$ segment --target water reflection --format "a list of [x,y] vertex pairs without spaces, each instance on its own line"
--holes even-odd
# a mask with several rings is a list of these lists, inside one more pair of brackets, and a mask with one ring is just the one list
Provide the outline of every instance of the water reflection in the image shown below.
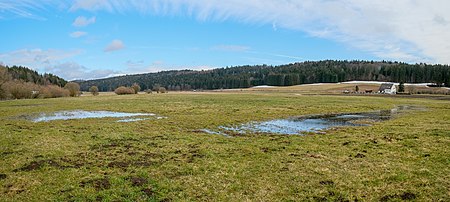
[[292,135],[299,135],[308,132],[317,132],[335,127],[358,126],[368,126],[371,122],[382,121],[390,119],[396,114],[405,110],[411,109],[415,109],[414,107],[406,106],[401,106],[390,110],[383,110],[371,112],[359,113],[326,114],[320,115],[312,115],[295,117],[284,119],[280,119],[261,122],[252,122],[232,127],[220,126],[218,131],[205,130],[203,131],[212,134],[228,134],[263,133],[283,134]]
[[[152,117],[157,115],[150,113],[127,113],[123,112],[101,111],[90,111],[76,110],[74,111],[62,111],[51,113],[44,113],[37,115],[32,115],[28,117],[31,121],[36,122],[45,122],[57,120],[66,120],[76,119],[99,118],[117,118],[140,117]],[[117,122],[126,122],[146,120],[150,118],[134,118],[132,119],[126,119],[120,120]]]

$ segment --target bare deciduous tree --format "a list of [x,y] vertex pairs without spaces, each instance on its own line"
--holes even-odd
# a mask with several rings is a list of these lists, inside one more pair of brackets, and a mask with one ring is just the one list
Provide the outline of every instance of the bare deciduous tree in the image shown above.
[[139,84],[135,83],[130,87],[134,89],[136,95],[137,93],[138,95],[138,91],[139,92],[141,88]]
[[80,87],[78,83],[72,82],[70,82],[66,84],[64,88],[68,90],[69,90],[70,94],[71,97],[75,97],[80,95]]
[[89,88],[89,92],[93,93],[92,94],[92,95],[97,96],[99,94],[99,90],[97,86],[92,86]]

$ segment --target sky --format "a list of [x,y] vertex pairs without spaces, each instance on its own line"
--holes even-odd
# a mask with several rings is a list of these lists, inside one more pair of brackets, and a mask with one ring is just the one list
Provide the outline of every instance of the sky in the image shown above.
[[278,65],[305,61],[328,60],[388,60],[415,63],[450,64],[450,1],[446,0],[279,0],[81,0],[0,0],[0,64],[25,66],[42,73],[53,73],[68,80],[104,78],[117,75],[132,74],[184,69],[200,70],[242,65]]

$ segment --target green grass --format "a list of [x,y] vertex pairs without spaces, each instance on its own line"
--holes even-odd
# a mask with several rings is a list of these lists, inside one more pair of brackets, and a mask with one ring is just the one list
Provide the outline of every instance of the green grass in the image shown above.
[[[291,201],[353,200],[374,201],[385,200],[450,201],[450,102],[443,100],[355,96],[300,96],[292,93],[237,92],[233,93],[199,93],[195,94],[177,93],[144,95],[106,96],[36,100],[0,101],[0,173],[4,175],[0,182],[0,201],[89,201],[94,200],[115,201],[157,201],[164,200],[187,201]],[[328,130],[326,134],[297,136],[250,134],[231,138],[197,132],[198,129],[216,129],[219,125],[231,126],[252,121],[260,121],[309,114],[349,112],[362,112],[383,109],[390,109],[399,105],[425,106],[426,110],[411,111],[388,121],[378,122],[368,127],[351,127]],[[17,118],[25,114],[77,109],[151,113],[169,117],[165,119],[125,123],[118,123],[112,118],[43,122],[35,123]]]

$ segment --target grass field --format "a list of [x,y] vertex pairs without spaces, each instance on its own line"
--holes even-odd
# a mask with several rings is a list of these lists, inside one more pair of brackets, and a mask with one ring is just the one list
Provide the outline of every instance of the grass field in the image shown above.
[[[147,94],[119,96],[114,95],[90,96],[72,98],[0,101],[0,201],[96,201],[248,201],[355,201],[394,201],[405,200],[428,201],[450,201],[450,101],[431,99],[361,96],[301,95],[297,93],[268,91],[244,91],[240,92],[223,92]],[[387,121],[375,123],[371,126],[330,129],[324,134],[295,135],[251,134],[229,137],[201,133],[199,129],[215,129],[220,126],[231,126],[252,121],[261,121],[300,115],[348,112],[364,112],[382,109],[390,109],[400,105],[418,106],[426,109],[407,112]],[[154,113],[168,118],[118,124],[114,118],[69,120],[36,123],[19,118],[27,114],[80,109],[90,111],[104,110],[124,112]]]

